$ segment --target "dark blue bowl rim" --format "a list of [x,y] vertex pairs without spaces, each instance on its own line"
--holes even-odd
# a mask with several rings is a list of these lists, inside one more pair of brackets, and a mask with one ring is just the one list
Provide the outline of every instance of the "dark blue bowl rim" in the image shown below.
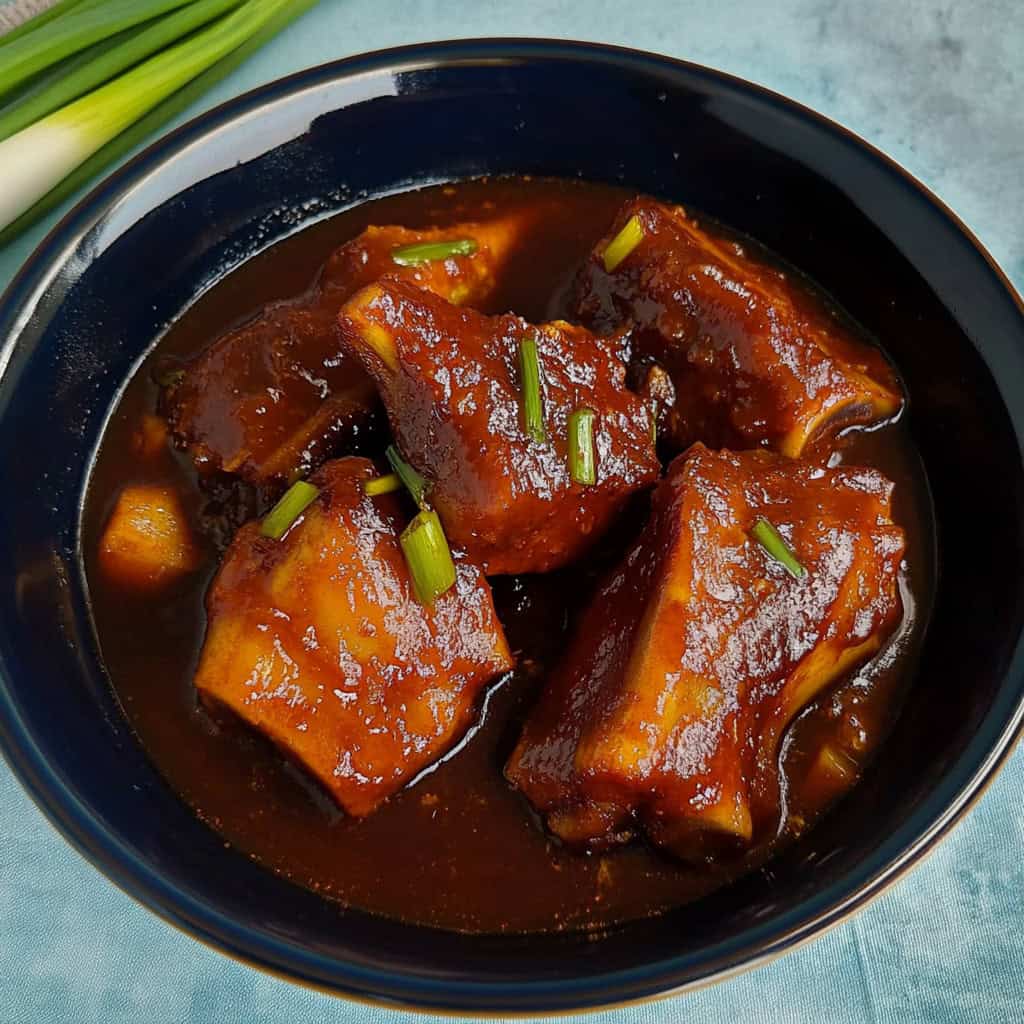
[[[213,905],[184,895],[91,816],[71,787],[49,767],[17,711],[5,667],[0,662],[0,748],[13,773],[59,833],[124,892],[168,922],[210,946],[282,978],[365,1001],[420,1010],[548,1013],[605,1007],[701,987],[766,962],[820,935],[874,899],[931,851],[982,795],[1024,732],[1024,703],[1004,687],[965,751],[931,797],[842,882],[789,909],[774,922],[758,926],[692,956],[671,958],[608,974],[514,984],[424,978],[362,968],[325,957],[224,917]],[[896,162],[851,131],[797,102],[744,79],[697,64],[647,52],[602,44],[546,39],[496,38],[455,40],[405,46],[367,53],[312,67],[271,82],[225,102],[168,133],[103,180],[53,228],[22,267],[0,300],[0,375],[4,372],[18,339],[18,331],[69,252],[110,208],[184,146],[287,94],[360,74],[429,69],[444,65],[559,60],[609,64],[640,71],[702,79],[778,107],[868,155],[882,171],[910,186],[938,217],[953,224],[963,242],[983,259],[995,281],[1014,303],[1024,324],[1024,302],[993,258],[954,212]],[[1019,640],[1007,676],[1024,676],[1024,641]]]

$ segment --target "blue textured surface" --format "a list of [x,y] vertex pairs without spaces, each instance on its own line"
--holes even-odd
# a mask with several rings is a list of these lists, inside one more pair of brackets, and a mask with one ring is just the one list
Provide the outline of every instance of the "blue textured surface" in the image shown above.
[[[321,6],[208,96],[207,105],[301,66],[367,49],[430,38],[491,34],[576,36],[649,48],[713,65],[777,89],[821,110],[871,139],[929,184],[966,219],[1018,284],[1024,287],[1024,75],[1017,65],[1024,39],[1024,17],[1018,0],[960,5],[819,2],[571,4],[526,0],[500,13],[483,10],[483,4],[321,1]],[[1024,810],[1024,753],[1018,752],[970,817],[918,870],[856,919],[779,962],[715,988],[676,1000],[589,1018],[608,1022],[760,1019],[784,1021],[1024,1021]],[[393,1024],[418,1017],[357,1007],[271,979],[199,946],[146,913],[78,858],[48,827],[4,769],[0,768],[0,1018],[2,1022],[103,1021],[353,1021]],[[49,223],[0,254],[0,285],[5,285]]]

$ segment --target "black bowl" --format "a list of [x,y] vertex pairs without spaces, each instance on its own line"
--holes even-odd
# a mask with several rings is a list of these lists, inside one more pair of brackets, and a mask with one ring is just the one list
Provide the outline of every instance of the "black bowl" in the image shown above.
[[[1021,639],[1024,565],[1024,310],[1005,278],[954,215],[886,158],[841,128],[776,95],[705,69],[642,53],[569,43],[500,40],[434,44],[360,57],[300,73],[228,103],[163,139],[95,190],[43,243],[5,295],[0,312],[0,474],[5,483],[0,532],[0,741],[14,771],[64,836],[129,893],[188,932],[250,962],[338,992],[418,1006],[471,1011],[552,1011],[632,1000],[718,978],[789,949],[844,918],[915,862],[959,817],[1005,758],[1024,716]],[[200,291],[234,265],[311,219],[373,196],[427,182],[512,171],[620,183],[687,202],[756,237],[816,279],[891,349],[911,393],[911,428],[931,478],[938,526],[941,578],[925,653],[893,733],[857,788],[813,830],[764,869],[699,903],[601,936],[466,937],[340,910],[233,853],[169,789],[130,731],[104,675],[89,624],[78,546],[79,515],[89,462],[112,404],[145,349]]]

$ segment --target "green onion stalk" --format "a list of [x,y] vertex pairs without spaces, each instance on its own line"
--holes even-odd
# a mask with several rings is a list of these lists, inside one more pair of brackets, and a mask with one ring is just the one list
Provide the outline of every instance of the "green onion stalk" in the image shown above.
[[47,86],[21,97],[0,114],[0,140],[8,137],[81,96],[143,60],[239,5],[240,0],[196,0],[166,16],[155,20],[138,31],[126,31],[96,44],[80,54],[56,66],[46,75]]
[[34,32],[57,17],[66,15],[71,8],[84,6],[85,0],[59,0],[50,7],[5,33],[0,39],[0,47],[5,47],[15,40],[30,32]]
[[393,493],[399,490],[403,487],[403,482],[397,473],[391,473],[385,475],[373,478],[364,482],[364,493],[371,497],[386,494]]
[[454,256],[470,256],[476,253],[478,247],[476,241],[470,238],[465,238],[446,241],[417,243],[392,249],[391,258],[394,263],[402,267],[418,266],[429,262],[446,260]]
[[628,257],[644,238],[644,228],[637,215],[633,215],[607,246],[603,254],[603,261],[606,272],[611,273]]
[[173,119],[181,114],[285,27],[315,4],[318,0],[293,0],[291,4],[283,7],[240,46],[148,111],[145,115],[83,162],[54,188],[0,232],[0,247],[17,238],[22,232],[78,191],[111,164],[125,156]]
[[280,540],[309,506],[319,495],[319,489],[305,481],[298,481],[292,485],[264,518],[261,525],[261,535],[276,540]]
[[[246,0],[226,14],[130,70],[0,141],[0,165],[5,171],[4,189],[0,193],[0,245],[11,237],[8,227],[18,230],[40,212],[33,206],[46,198],[84,163],[109,146],[113,147],[89,168],[92,173],[142,140],[126,131],[199,77],[212,73],[201,83],[205,89],[234,66],[219,68],[217,64],[244,49],[244,56],[309,7],[316,0]],[[64,21],[102,9],[96,0],[83,0],[66,14],[0,47],[0,92],[23,80],[22,72],[9,73],[6,58],[20,55],[18,68],[44,69],[55,53],[72,54],[96,43],[96,34],[84,33],[85,42],[76,48],[68,40]],[[28,59],[23,52],[38,36],[61,29],[56,41],[45,46],[46,58]],[[198,97],[192,89],[178,107],[171,102],[146,124],[148,132]],[[171,0],[138,5],[132,0],[131,6],[146,7],[149,17],[184,6]],[[104,54],[110,68],[127,59],[125,51],[115,58],[117,46]],[[200,0],[204,7],[193,16],[210,15],[218,0]],[[108,33],[120,31],[125,23],[116,19],[106,21]],[[157,36],[153,35],[136,51],[138,56]],[[51,206],[71,190],[63,187]],[[157,24],[140,33],[157,32]],[[122,4],[109,4],[120,12]],[[182,11],[180,25],[188,20]],[[81,175],[71,187],[82,184]]]
[[595,410],[588,408],[581,408],[571,414],[568,421],[568,450],[571,476],[574,482],[586,485],[594,485],[596,481],[596,462],[594,436]]
[[396,446],[392,444],[387,447],[385,454],[394,472],[408,490],[419,508],[425,510],[430,507],[426,499],[426,495],[429,485],[423,476],[402,457]]
[[[74,83],[81,71],[136,35],[135,30],[129,29],[101,41],[40,72],[27,82],[0,97],[0,139],[5,138],[89,90],[89,85],[71,94],[67,82]],[[102,84],[102,79],[94,84]]]
[[400,536],[400,544],[406,559],[416,596],[422,604],[430,607],[438,597],[450,589],[456,581],[456,570],[441,522],[436,512],[432,510],[420,510]]
[[524,427],[528,435],[537,443],[544,443],[547,438],[543,408],[542,377],[537,340],[533,335],[526,335],[521,339],[519,348]]
[[110,0],[104,3],[84,0],[50,23],[32,30],[11,40],[9,36],[0,38],[0,95],[26,81],[39,72],[108,37],[186,5],[191,0]]
[[759,517],[751,532],[754,539],[758,542],[768,555],[781,565],[795,579],[802,579],[806,574],[806,569],[799,561],[791,548],[773,524],[763,517]]

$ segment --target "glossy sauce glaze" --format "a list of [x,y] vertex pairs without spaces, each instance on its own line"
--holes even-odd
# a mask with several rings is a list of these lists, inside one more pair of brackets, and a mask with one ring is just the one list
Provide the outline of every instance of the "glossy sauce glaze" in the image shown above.
[[[777,811],[776,764],[781,738],[792,719],[845,670],[867,660],[891,633],[901,613],[897,582],[904,549],[903,531],[889,520],[891,484],[874,469],[821,467],[764,450],[713,451],[698,442],[672,464],[652,495],[648,525],[587,610],[562,662],[551,672],[505,775],[529,796],[552,832],[569,842],[606,846],[638,831],[686,860],[699,861],[772,829]],[[750,531],[766,517],[789,537],[801,560],[791,573],[768,555]],[[847,754],[836,748],[819,770],[826,777],[840,771]]]
[[244,525],[227,553],[206,601],[207,635],[194,685],[213,712],[233,712],[278,744],[317,778],[345,812],[357,817],[369,814],[423,769],[436,762],[472,724],[478,702],[488,684],[514,666],[480,566],[457,554],[452,586],[428,606],[417,598],[398,537],[406,519],[402,494],[367,495],[364,486],[377,475],[371,460],[352,457],[331,460],[308,478],[320,494],[304,513],[302,526],[278,538],[264,536],[259,520]]
[[[828,462],[876,467],[895,482],[892,516],[908,536],[900,587],[904,609],[903,622],[873,661],[824,694],[801,715],[783,742],[785,812],[781,831],[738,860],[688,866],[638,842],[606,853],[573,853],[548,835],[527,801],[504,780],[502,770],[546,673],[565,650],[570,629],[607,573],[638,534],[646,516],[647,496],[634,497],[607,538],[580,562],[544,575],[493,577],[494,604],[519,665],[485,694],[478,726],[445,758],[363,820],[347,818],[319,788],[263,739],[230,717],[200,708],[193,683],[206,625],[204,596],[234,530],[267,508],[267,499],[248,485],[220,476],[200,484],[189,456],[158,444],[139,457],[160,396],[156,379],[271,303],[304,295],[335,248],[371,224],[401,224],[413,229],[522,213],[530,222],[481,311],[492,315],[512,310],[533,323],[569,316],[574,276],[629,194],[607,186],[517,179],[438,187],[378,200],[317,224],[248,261],[194,302],[140,367],[112,416],[93,470],[83,525],[83,552],[97,634],[113,686],[146,751],[181,796],[242,855],[345,905],[411,921],[470,931],[522,931],[598,927],[663,911],[716,888],[771,854],[777,843],[802,830],[848,785],[889,729],[917,657],[933,586],[934,546],[929,499],[918,456],[900,424],[844,435]],[[162,588],[127,595],[99,570],[96,555],[101,532],[124,486],[136,482],[174,489],[199,542],[198,570]],[[379,459],[388,434],[371,423],[343,451]],[[813,768],[826,742],[853,753],[839,774],[824,775]]]
[[[431,499],[443,519],[449,540],[484,568],[488,575],[546,572],[579,559],[616,519],[630,495],[653,485],[661,470],[651,437],[650,412],[643,398],[627,387],[625,368],[610,344],[583,328],[565,323],[531,324],[514,315],[491,317],[452,306],[435,296],[401,283],[383,282],[354,296],[341,310],[342,336],[362,356],[379,384],[397,446],[431,482]],[[543,409],[544,443],[539,444],[523,431],[519,382],[519,346],[524,336],[531,336],[544,367]],[[572,479],[567,456],[567,423],[572,412],[582,406],[593,409],[597,423],[592,441],[597,453],[594,481],[585,484]],[[389,362],[402,368],[393,372],[367,343],[364,334],[374,337],[378,346],[390,343]]]

